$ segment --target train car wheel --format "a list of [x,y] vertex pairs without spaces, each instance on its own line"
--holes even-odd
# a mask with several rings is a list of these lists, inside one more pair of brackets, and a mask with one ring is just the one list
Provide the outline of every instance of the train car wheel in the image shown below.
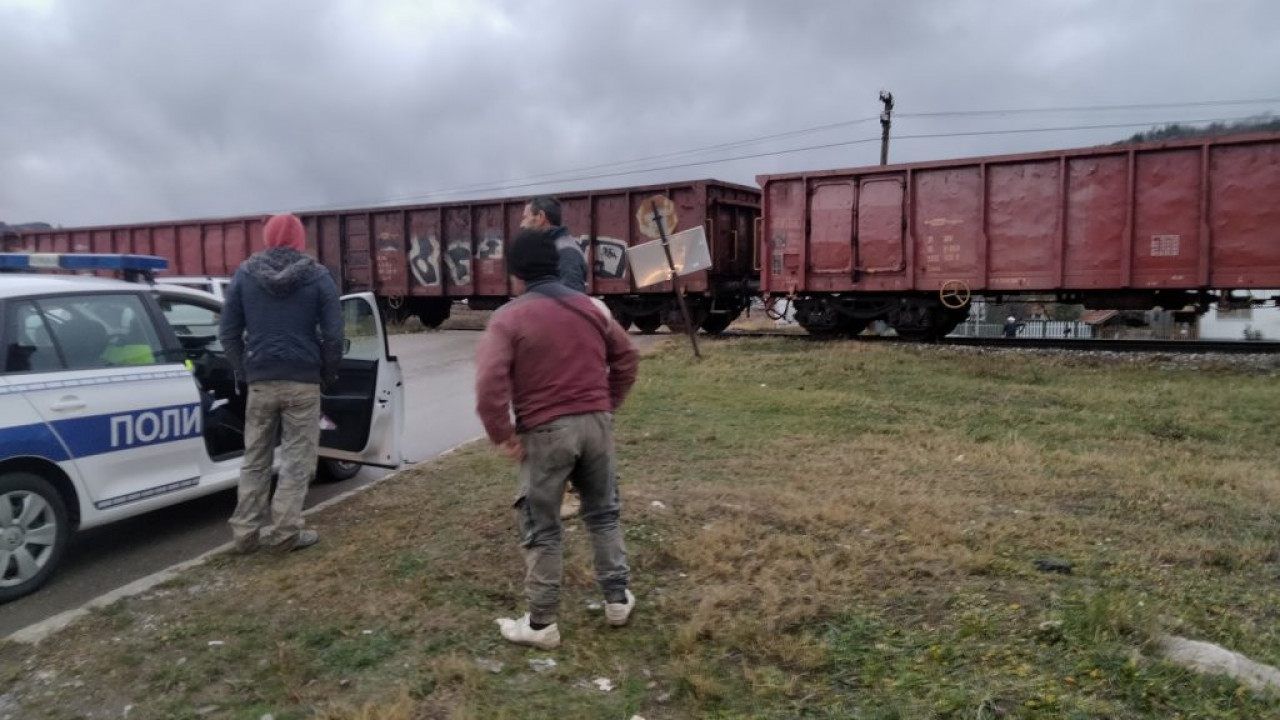
[[[664,322],[672,333],[679,334],[687,333],[688,327],[679,308],[674,308],[666,311],[662,316]],[[694,302],[688,302],[687,307],[694,329],[700,327],[709,315],[705,308]]]
[[825,323],[810,323],[800,322],[801,327],[810,335],[817,337],[834,337],[840,334],[840,328],[836,325]]
[[737,311],[730,313],[714,313],[707,316],[702,322],[700,326],[705,333],[712,335],[719,334],[726,330],[733,321],[736,320],[739,314]]
[[913,342],[927,342],[935,340],[939,336],[930,328],[908,327],[894,327],[896,334],[902,339]]
[[838,332],[843,335],[850,337],[854,337],[862,333],[871,322],[869,319],[842,317],[837,324]]
[[654,312],[646,315],[638,315],[634,317],[632,322],[636,328],[643,334],[652,334],[656,332],[662,324],[662,318],[660,312]]
[[947,336],[963,321],[965,317],[949,317],[944,316],[935,318],[934,324],[926,326],[894,327],[898,336],[906,340],[917,342],[934,342]]
[[616,308],[611,308],[611,313],[620,326],[625,330],[631,327],[633,320],[632,316],[626,312]]
[[450,317],[450,312],[451,308],[449,304],[440,304],[430,306],[418,312],[416,315],[425,328],[437,328]]

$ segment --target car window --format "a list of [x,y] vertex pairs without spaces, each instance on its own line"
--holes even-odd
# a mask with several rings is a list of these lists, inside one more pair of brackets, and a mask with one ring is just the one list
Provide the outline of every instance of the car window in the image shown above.
[[6,349],[5,372],[34,372],[56,370],[76,370],[123,366],[153,365],[164,361],[163,345],[141,298],[135,294],[105,294],[43,298],[15,303],[6,317],[8,345]]
[[33,302],[18,302],[10,304],[6,315],[4,336],[6,340],[4,373],[38,372],[62,369],[62,363],[54,344],[46,322]]
[[208,283],[191,281],[177,281],[170,279],[166,279],[164,283],[178,286],[200,290],[206,292],[212,292],[212,289]]
[[231,278],[217,277],[198,278],[176,277],[163,277],[158,280],[163,284],[196,289],[213,294],[217,298],[224,299],[231,282]]
[[349,342],[343,357],[367,360],[378,360],[382,354],[382,345],[378,342],[377,327],[377,319],[372,313],[372,309],[368,303],[355,299],[342,302],[342,309],[345,339]]
[[214,293],[215,289],[211,282],[200,280],[176,280],[167,278],[162,281],[166,284],[195,289],[205,292]]
[[221,350],[221,345],[217,338],[219,333],[220,313],[207,307],[177,298],[166,297],[158,299],[161,309],[167,321],[180,338],[203,338],[208,341],[202,345],[211,350]]

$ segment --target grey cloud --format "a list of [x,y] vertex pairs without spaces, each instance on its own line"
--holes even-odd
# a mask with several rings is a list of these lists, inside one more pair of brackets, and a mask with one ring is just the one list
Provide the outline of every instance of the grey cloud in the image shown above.
[[[1075,106],[1280,96],[1273,68],[1280,65],[1280,46],[1268,35],[1280,22],[1280,7],[1263,0],[1149,2],[942,0],[911,2],[658,0],[642,3],[556,0],[423,3],[396,1],[183,2],[162,0],[89,0],[13,5],[0,0],[0,87],[5,109],[0,128],[0,221],[75,224],[126,222],[371,203],[388,198],[419,199],[431,191],[667,153],[878,114],[877,90],[888,87],[899,100],[892,159],[906,161],[1111,142],[1142,128],[910,140],[912,134],[1244,115],[1270,106],[956,118],[910,118],[908,113],[941,110]],[[749,183],[759,173],[876,163],[877,141],[825,150],[512,190],[516,192],[627,185],[704,176]],[[879,137],[873,122],[653,165]]]

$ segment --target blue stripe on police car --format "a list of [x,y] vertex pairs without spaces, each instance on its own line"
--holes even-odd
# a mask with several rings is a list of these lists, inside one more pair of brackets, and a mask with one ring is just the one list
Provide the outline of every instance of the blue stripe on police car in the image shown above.
[[73,458],[81,458],[111,452],[181,440],[200,436],[202,432],[201,406],[196,403],[173,406],[152,408],[130,412],[65,419],[52,422],[53,428],[65,443]]
[[35,457],[44,458],[54,462],[62,462],[69,459],[68,452],[51,429],[44,422],[5,428],[0,428],[0,459],[7,459],[17,457]]

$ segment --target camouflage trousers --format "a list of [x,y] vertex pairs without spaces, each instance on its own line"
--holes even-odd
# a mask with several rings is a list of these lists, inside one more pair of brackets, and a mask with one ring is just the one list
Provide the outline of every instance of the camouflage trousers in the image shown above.
[[[249,384],[245,423],[245,450],[238,489],[238,504],[230,520],[236,549],[243,551],[251,550],[259,544],[274,545],[292,541],[304,526],[302,507],[316,467],[321,399],[320,387],[316,384],[287,381],[264,381]],[[280,440],[281,459],[276,490],[273,496],[270,488],[273,457],[277,436]]]
[[526,568],[525,587],[532,623],[556,623],[563,575],[562,535],[560,507],[567,483],[571,483],[581,499],[581,518],[590,535],[596,579],[607,601],[624,602],[629,573],[626,550],[619,522],[620,504],[614,464],[613,418],[611,413],[599,412],[558,418],[522,434],[520,438],[526,451],[518,472],[519,490],[515,504]]

